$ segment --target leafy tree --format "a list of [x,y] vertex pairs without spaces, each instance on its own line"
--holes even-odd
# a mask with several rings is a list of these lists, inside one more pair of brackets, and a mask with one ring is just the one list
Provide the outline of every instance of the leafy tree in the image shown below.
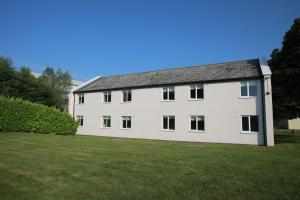
[[13,66],[12,65],[12,61],[10,58],[6,57],[0,57],[0,95],[7,96],[11,95],[13,96],[17,94],[16,87],[18,83],[16,78],[17,74]]
[[294,22],[289,31],[285,34],[281,49],[274,49],[271,55],[271,60],[269,60],[269,64],[272,70],[273,99],[274,109],[274,115],[275,123],[282,119],[292,119],[300,116],[300,94],[299,90],[300,86],[300,18],[296,18]]

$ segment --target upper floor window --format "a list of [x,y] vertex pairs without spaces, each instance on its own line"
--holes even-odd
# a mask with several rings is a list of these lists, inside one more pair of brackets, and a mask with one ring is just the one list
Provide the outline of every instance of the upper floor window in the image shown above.
[[164,87],[163,90],[163,100],[166,101],[171,101],[175,99],[175,88],[173,87]]
[[77,117],[77,121],[79,124],[79,126],[83,126],[83,116],[75,116]]
[[191,116],[191,131],[203,131],[205,130],[204,123],[204,116]]
[[122,123],[121,128],[124,129],[130,129],[131,127],[131,116],[122,116]]
[[132,91],[130,90],[125,90],[123,91],[122,92],[122,102],[131,102],[132,100]]
[[110,128],[111,126],[111,117],[109,116],[102,116],[102,128]]
[[163,130],[175,130],[175,116],[163,116]]
[[111,101],[111,92],[109,91],[105,92],[103,92],[103,103],[110,103]]
[[84,95],[85,94],[82,93],[78,94],[78,100],[79,104],[83,104],[84,102]]
[[242,132],[257,132],[259,131],[259,127],[258,116],[242,116]]
[[242,81],[241,84],[241,97],[244,97],[257,96],[257,81]]
[[203,99],[204,97],[203,85],[201,84],[197,85],[194,85],[190,86],[190,99]]

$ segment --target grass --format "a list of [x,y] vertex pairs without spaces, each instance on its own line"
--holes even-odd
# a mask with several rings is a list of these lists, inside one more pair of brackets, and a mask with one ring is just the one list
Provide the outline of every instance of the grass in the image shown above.
[[0,133],[0,199],[31,199],[85,199],[201,199],[300,199],[300,131],[293,134],[282,131],[276,133],[276,147],[270,148],[262,146],[219,144],[175,142],[96,137],[86,136],[60,136],[24,133]]

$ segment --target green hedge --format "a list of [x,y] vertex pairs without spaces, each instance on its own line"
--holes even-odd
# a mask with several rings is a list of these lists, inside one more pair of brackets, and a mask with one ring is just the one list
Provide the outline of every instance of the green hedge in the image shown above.
[[75,135],[78,125],[78,124],[67,112],[63,112],[57,109],[48,107],[40,104],[33,103],[19,99],[0,96],[0,131],[25,132],[30,132],[46,134],[65,135]]

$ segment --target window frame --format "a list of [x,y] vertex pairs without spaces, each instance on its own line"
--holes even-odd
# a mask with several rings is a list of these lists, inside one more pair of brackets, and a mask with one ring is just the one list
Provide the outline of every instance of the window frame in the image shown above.
[[[189,131],[192,132],[201,132],[199,133],[205,132],[205,116],[203,115],[190,115],[190,122],[189,120],[190,124],[189,123],[190,127]],[[198,118],[200,118],[203,117],[203,121],[204,125],[203,128],[204,126],[203,130],[198,130],[199,126],[198,128],[198,120],[199,122]],[[194,131],[191,126],[192,118],[192,117],[196,117],[196,128]]]
[[[240,98],[253,98],[257,97],[258,93],[258,84],[257,80],[247,80],[245,81],[241,81],[240,84]],[[250,97],[250,89],[251,83],[255,83],[256,89],[256,94],[255,96],[251,95]],[[242,87],[243,83],[246,83],[247,94],[246,96],[242,96]]]
[[77,115],[76,117],[76,121],[79,122],[79,127],[83,127],[84,125],[84,117],[81,115]]
[[[109,115],[102,115],[101,118],[101,128],[103,129],[107,129],[111,128],[111,123],[112,119],[111,121],[111,116]],[[104,120],[106,119],[107,121],[109,118],[110,122],[109,124],[110,126],[105,126]]]
[[[120,129],[126,130],[130,130],[132,127],[132,116],[127,116],[129,115],[125,116],[121,116],[121,120],[120,118],[121,122],[120,125]],[[127,127],[128,123],[127,125],[128,120],[126,119],[125,119],[126,123],[125,122],[126,126],[124,129],[123,124],[123,118],[128,118],[129,118],[130,122],[130,128]]]
[[[161,130],[163,131],[172,132],[176,131],[176,119],[175,115],[163,115],[162,117],[161,126]],[[174,129],[170,129],[170,124],[169,126],[170,122],[170,118],[174,118]],[[167,118],[168,121],[167,122],[168,125],[166,126],[169,128],[165,129],[164,128],[164,118]]]
[[[241,125],[241,133],[246,133],[255,134],[259,133],[260,129],[260,127],[259,116],[257,115],[241,115],[241,121],[240,119]],[[257,126],[258,130],[256,131],[252,131],[251,128],[252,130],[251,125],[252,127],[251,122],[251,117],[257,117]],[[243,130],[243,118],[246,117],[248,118],[247,122],[248,120],[248,132],[247,130]]]
[[84,95],[85,97],[84,93],[79,93],[78,96],[78,104],[84,104],[85,103],[85,99]]
[[[171,102],[175,101],[175,86],[166,86],[162,88],[162,90],[161,101],[166,102]],[[171,91],[173,90],[174,95],[174,99],[170,99],[170,91]],[[164,90],[167,89],[167,99],[164,99]]]
[[[107,104],[111,103],[112,99],[111,91],[105,91],[103,92],[102,93],[102,103]],[[108,97],[110,96],[110,100],[111,101],[106,101],[105,100],[107,94],[107,100],[109,99]]]
[[[121,93],[121,103],[131,103],[132,101],[132,90],[130,89],[125,89],[127,90],[122,90]],[[130,101],[126,100],[128,101],[124,101],[124,94],[125,92],[128,100],[129,94],[128,96],[129,93],[130,91],[130,97],[131,97]]]
[[[193,101],[197,101],[205,99],[204,98],[204,84],[193,84],[195,85],[190,85],[189,96],[189,100]],[[202,98],[197,98],[198,94],[198,86],[200,86],[199,88],[200,90],[202,86],[202,90],[203,96]],[[195,87],[195,98],[192,98],[191,95],[192,87]]]

